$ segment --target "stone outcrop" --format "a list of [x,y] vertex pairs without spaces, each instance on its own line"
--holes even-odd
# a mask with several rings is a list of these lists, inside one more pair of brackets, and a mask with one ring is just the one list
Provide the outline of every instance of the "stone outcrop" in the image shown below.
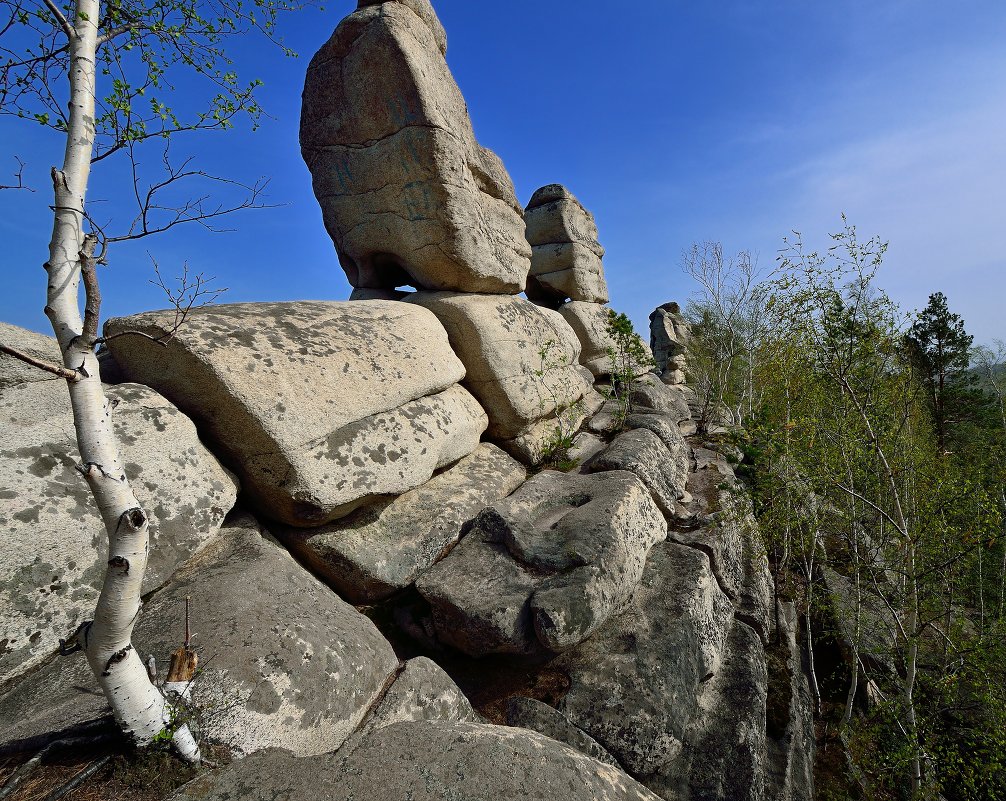
[[445,61],[446,36],[428,0],[391,0],[381,3],[361,1],[357,11],[344,19],[309,64],[301,118],[300,141],[326,225],[350,282],[354,287],[391,289],[405,285],[428,289],[513,294],[523,291],[530,266],[530,249],[524,237],[524,220],[510,179],[499,157],[476,142],[464,100]]
[[623,470],[635,474],[647,488],[660,509],[669,516],[674,514],[676,502],[685,495],[685,482],[688,470],[687,456],[682,446],[673,453],[660,437],[646,428],[638,428],[621,433],[606,449],[591,460],[587,468],[593,471]]
[[509,495],[526,479],[526,471],[523,466],[491,444],[483,443],[470,455],[424,484],[397,497],[381,499],[340,520],[321,527],[309,529],[285,528],[278,530],[278,535],[291,551],[344,598],[354,603],[373,603],[405,588],[446,553],[460,538],[462,525],[484,507]]
[[577,402],[589,392],[590,387],[577,367],[580,350],[579,343],[559,313],[535,305],[521,298],[490,295],[416,292],[408,297],[408,302],[428,309],[438,318],[446,330],[455,353],[464,365],[466,372],[463,384],[480,402],[489,416],[488,435],[496,441],[510,440],[527,432],[533,424]]
[[689,326],[681,314],[679,304],[672,302],[659,306],[650,316],[650,345],[657,371],[661,376],[665,383],[677,385],[685,383],[686,355],[689,336]]
[[[242,304],[209,307],[191,313],[185,325],[163,347],[143,336],[120,336],[108,342],[117,362],[131,379],[154,387],[191,416],[242,478],[242,486],[262,514],[294,526],[320,525],[345,515],[376,496],[402,493],[428,481],[435,471],[473,452],[486,425],[486,415],[469,393],[456,383],[466,374],[435,317],[418,306],[389,301],[331,303],[317,302]],[[110,335],[136,330],[152,337],[165,337],[175,321],[173,312],[152,312],[109,321],[104,328]]]
[[[185,598],[191,597],[193,639],[201,654],[200,673],[192,688],[193,702],[207,711],[201,726],[204,734],[227,744],[240,755],[280,746],[302,756],[324,753],[338,748],[357,727],[399,666],[397,656],[372,623],[306,572],[246,515],[233,521],[216,540],[177,572],[169,585],[145,605],[132,639],[140,654],[167,655],[180,645]],[[62,659],[48,664],[0,698],[0,742],[16,741],[104,715],[108,710],[84,659]]]
[[[78,625],[91,618],[105,570],[107,540],[104,526],[87,485],[75,468],[79,460],[68,393],[62,380],[21,383],[0,390],[0,525],[4,532],[4,558],[0,560],[0,607],[7,611],[0,617],[0,683],[34,666],[56,650],[60,638],[68,638]],[[150,554],[143,587],[146,593],[163,584],[178,565],[205,545],[218,530],[237,495],[237,482],[200,443],[193,423],[166,400],[146,387],[128,384],[106,389],[127,475],[150,520]],[[0,368],[0,380],[9,375]]]
[[431,605],[439,638],[471,655],[566,650],[588,638],[604,621],[621,611],[631,598],[652,545],[666,538],[666,524],[649,494],[634,475],[615,471],[585,477],[546,471],[535,476],[509,498],[478,513],[461,544],[417,582],[417,588]]
[[400,722],[380,729],[361,739],[349,753],[340,752],[302,760],[276,749],[234,763],[217,772],[201,775],[170,797],[169,801],[223,801],[240,798],[244,801],[275,801],[279,799],[329,799],[343,801],[373,797],[377,787],[381,798],[438,801],[455,798],[470,801],[523,801],[537,797],[554,801],[661,801],[658,797],[618,769],[539,734],[522,729],[471,723],[435,721]]
[[594,218],[566,188],[558,184],[551,184],[535,191],[524,212],[527,239],[532,246],[531,269],[526,291],[529,299],[543,304],[556,306],[568,299],[596,304],[608,303],[608,292],[602,265],[603,249],[597,240],[598,234]]

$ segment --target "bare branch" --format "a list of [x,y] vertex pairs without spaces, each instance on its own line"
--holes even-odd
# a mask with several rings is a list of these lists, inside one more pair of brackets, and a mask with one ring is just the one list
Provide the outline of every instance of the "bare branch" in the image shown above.
[[76,36],[76,32],[57,5],[51,0],[43,0],[49,11],[54,15],[62,30],[69,40],[73,40]]
[[34,189],[24,184],[23,179],[23,172],[26,164],[17,156],[13,157],[18,163],[18,169],[15,174],[16,184],[6,185],[0,184],[0,190],[26,190],[30,192],[34,192]]
[[96,261],[94,253],[99,238],[94,234],[86,234],[79,257],[81,266],[81,276],[85,289],[85,313],[81,338],[87,346],[93,348],[98,338],[98,330],[101,299],[101,295],[96,272]]
[[176,289],[168,286],[161,274],[156,260],[152,259],[156,280],[151,279],[150,283],[162,289],[174,309],[175,315],[173,325],[168,332],[157,339],[161,344],[165,344],[172,339],[177,332],[184,324],[190,311],[212,305],[228,289],[212,287],[211,285],[215,278],[201,273],[190,275],[188,263],[183,263],[182,274],[176,278]]
[[79,381],[83,377],[78,371],[69,369],[63,366],[43,361],[2,344],[0,344],[0,353],[3,353],[22,362],[70,381],[75,382]]

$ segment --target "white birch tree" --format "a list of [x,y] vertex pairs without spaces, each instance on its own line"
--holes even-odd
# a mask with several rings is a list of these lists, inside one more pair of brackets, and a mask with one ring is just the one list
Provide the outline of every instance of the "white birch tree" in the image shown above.
[[[285,0],[155,0],[147,4],[133,0],[74,0],[60,4],[52,0],[1,0],[0,13],[0,114],[48,127],[61,134],[65,145],[61,165],[52,168],[53,226],[45,268],[47,278],[46,311],[62,353],[62,364],[45,364],[5,346],[2,351],[67,380],[80,458],[78,469],[89,486],[107,532],[109,559],[93,620],[82,623],[70,640],[83,652],[124,733],[140,746],[167,731],[184,760],[199,761],[199,749],[186,725],[174,727],[172,704],[152,682],[130,639],[141,607],[141,587],[149,549],[148,518],[131,490],[122,462],[98,368],[100,297],[97,271],[113,242],[142,238],[192,221],[212,230],[216,217],[244,208],[261,207],[262,182],[245,186],[191,167],[191,160],[173,161],[166,142],[181,132],[225,130],[243,115],[255,121],[261,112],[254,93],[260,82],[240,84],[224,49],[229,38],[257,30],[273,41],[278,14],[301,6]],[[92,167],[114,157],[128,160],[133,182],[122,190],[136,201],[135,217],[117,233],[95,224],[86,207]],[[187,113],[172,109],[169,73],[186,70],[207,91],[204,105],[193,112],[191,98],[182,100]],[[178,203],[161,200],[188,183],[208,182],[239,190],[237,198],[216,202],[204,191]],[[140,167],[135,150],[147,140],[161,141],[163,175],[151,179]],[[182,288],[181,313],[204,289],[198,282]],[[13,188],[23,187],[22,169]]]

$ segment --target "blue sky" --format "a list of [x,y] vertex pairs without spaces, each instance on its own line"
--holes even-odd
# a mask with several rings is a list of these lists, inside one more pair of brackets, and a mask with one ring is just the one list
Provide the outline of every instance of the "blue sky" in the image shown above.
[[[585,0],[433,1],[449,35],[448,61],[469,105],[477,137],[503,158],[523,203],[541,184],[565,183],[597,218],[613,307],[627,311],[641,329],[654,305],[687,298],[692,288],[680,272],[681,253],[694,241],[721,240],[727,251],[750,249],[771,266],[784,236],[798,229],[809,244],[824,247],[844,212],[864,236],[878,234],[891,244],[880,282],[906,309],[924,307],[929,293],[942,290],[980,342],[1006,336],[1002,313],[1006,275],[1006,4],[999,0],[948,3],[944,0],[847,0],[838,4],[788,0],[637,0],[631,4]],[[245,41],[233,52],[243,73],[266,80],[262,100],[271,116],[255,134],[240,128],[176,144],[210,170],[248,180],[270,176],[269,200],[280,208],[242,213],[228,220],[232,233],[211,235],[190,227],[162,237],[117,246],[102,274],[106,316],[164,306],[164,300],[150,284],[152,255],[170,276],[186,261],[230,288],[225,300],[342,299],[350,292],[324,228],[297,145],[299,102],[307,61],[353,4],[342,0],[285,19],[285,39],[301,58],[288,60],[258,41]],[[62,155],[59,139],[36,127],[0,117],[0,184],[17,165],[7,154],[20,154],[36,193],[0,191],[0,229],[5,245],[1,263],[0,319],[45,331],[43,272],[50,226],[48,170]],[[127,222],[131,211],[119,201],[129,188],[114,165],[94,173],[91,210],[106,220]]]

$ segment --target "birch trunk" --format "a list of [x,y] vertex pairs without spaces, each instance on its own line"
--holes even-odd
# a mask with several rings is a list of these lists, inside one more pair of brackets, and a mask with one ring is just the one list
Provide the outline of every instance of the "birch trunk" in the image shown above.
[[[75,636],[122,730],[137,744],[147,744],[171,722],[172,708],[151,681],[130,640],[141,607],[141,587],[148,554],[148,521],[131,490],[121,462],[94,350],[99,300],[93,280],[89,282],[86,313],[83,319],[78,305],[82,270],[93,270],[83,229],[84,211],[94,139],[97,25],[101,12],[99,0],[77,0],[67,31],[71,57],[69,119],[62,170],[53,169],[54,223],[47,265],[48,285],[46,310],[62,352],[65,366],[78,374],[68,385],[81,464],[78,468],[88,482],[108,535],[108,563],[93,622],[82,625]],[[199,750],[185,725],[174,733],[175,745],[185,759],[198,762]]]

